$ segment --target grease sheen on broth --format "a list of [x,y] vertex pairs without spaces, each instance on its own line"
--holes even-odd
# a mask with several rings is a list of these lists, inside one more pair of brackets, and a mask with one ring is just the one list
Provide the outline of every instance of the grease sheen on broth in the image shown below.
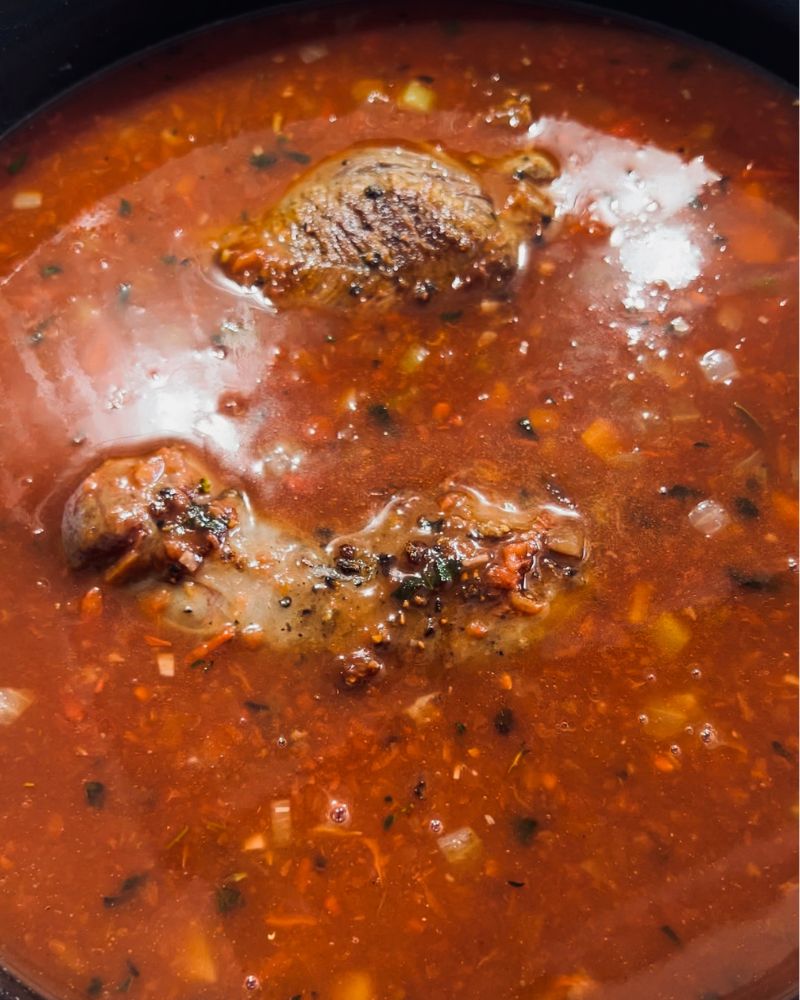
[[[578,17],[498,9],[492,16],[415,13],[392,26],[354,12],[284,15],[217,28],[111,74],[60,103],[6,139],[0,153],[1,550],[0,622],[7,652],[0,667],[0,958],[20,976],[53,997],[409,999],[428,997],[632,1000],[776,999],[796,985],[796,146],[792,96],[752,70],[672,39]],[[222,276],[216,263],[224,234],[260,219],[321,162],[368,145],[423,148],[473,171],[493,205],[523,226],[514,272],[373,305],[364,289],[322,306],[275,302]],[[142,488],[155,462],[192,470],[153,515],[154,533],[189,524],[197,550],[161,549],[115,580],[61,540],[67,498],[110,458]],[[541,150],[558,167],[523,213],[518,179],[498,168],[526,150]]]

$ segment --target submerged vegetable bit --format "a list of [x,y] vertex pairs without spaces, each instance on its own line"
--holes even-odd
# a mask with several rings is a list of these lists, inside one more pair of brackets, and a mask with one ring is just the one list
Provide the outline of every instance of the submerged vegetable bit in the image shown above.
[[33,693],[24,689],[6,687],[0,689],[0,726],[8,726],[17,721],[20,717],[35,701]]
[[471,827],[462,827],[448,834],[443,835],[436,840],[439,849],[451,865],[460,865],[477,861],[483,852],[483,845],[481,840]]

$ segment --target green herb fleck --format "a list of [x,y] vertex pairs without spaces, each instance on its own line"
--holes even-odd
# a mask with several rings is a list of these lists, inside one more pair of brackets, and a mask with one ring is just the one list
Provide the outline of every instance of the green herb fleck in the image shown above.
[[534,817],[525,816],[523,817],[515,817],[512,821],[513,832],[518,841],[524,846],[529,846],[538,831],[539,825],[538,821]]
[[793,757],[792,753],[778,740],[771,740],[771,749],[780,757],[788,761],[792,761]]
[[270,711],[270,707],[267,703],[250,700],[245,700],[243,703],[244,707],[255,714],[257,714]]
[[6,167],[7,173],[12,176],[19,174],[23,170],[26,165],[28,160],[28,156],[27,152],[22,152],[9,162]]
[[449,37],[460,35],[463,29],[461,21],[457,19],[447,19],[440,22],[441,29],[444,34]]
[[125,305],[129,302],[132,285],[127,282],[122,282],[118,287],[117,299],[120,305]]
[[95,976],[90,979],[88,985],[87,983],[86,992],[87,996],[94,998],[99,996],[103,988],[103,982],[99,977]]
[[177,256],[173,254],[162,255],[161,262],[168,266],[173,266],[177,264],[178,260]]
[[197,488],[200,493],[205,494],[209,494],[211,491],[211,484],[208,478],[204,476],[200,480]]
[[215,893],[217,907],[219,914],[226,914],[244,905],[244,900],[240,891],[236,886],[229,883],[226,883],[216,888]]
[[127,902],[134,896],[136,892],[147,880],[147,873],[138,873],[129,876],[122,881],[119,891],[115,895],[103,896],[102,899],[103,903],[106,908],[113,908]]
[[53,263],[42,266],[40,270],[41,276],[46,279],[56,276],[63,273],[63,269],[60,265]]
[[392,813],[388,813],[385,817],[382,824],[384,832],[390,830],[395,820],[395,815]]
[[301,151],[289,150],[284,153],[286,158],[300,164],[305,165],[311,163],[311,156]]
[[517,420],[517,426],[523,435],[532,439],[538,439],[538,435],[531,421],[528,417],[522,417]]
[[455,722],[455,730],[458,735],[463,735],[467,730],[466,724],[460,721]]
[[514,727],[515,723],[513,710],[505,705],[496,714],[493,721],[494,726],[497,732],[502,735],[508,735]]
[[525,886],[525,882],[509,879],[508,878],[507,883],[510,887],[517,888],[521,888]]
[[440,313],[440,317],[441,321],[447,323],[456,323],[462,318],[463,312],[462,310],[457,310]]
[[140,976],[139,968],[129,959],[126,962],[128,973],[126,977],[117,985],[117,992],[126,993],[130,988],[134,980]]
[[376,403],[369,407],[368,412],[371,418],[380,425],[385,428],[390,428],[393,424],[392,415],[387,405],[383,403]]
[[758,506],[746,496],[738,496],[734,498],[734,507],[737,514],[744,519],[754,519],[759,517],[760,513]]
[[276,155],[264,152],[252,154],[249,159],[249,164],[257,170],[263,170],[268,169],[275,165],[278,159]]
[[124,198],[122,198],[119,204],[118,213],[120,217],[128,217],[131,215],[133,208],[131,202]]
[[84,789],[86,800],[89,806],[96,809],[102,809],[105,803],[106,789],[103,783],[98,781],[89,781],[84,783]]
[[33,331],[29,336],[29,341],[32,346],[37,346],[43,342],[45,338],[44,330],[40,328]]
[[189,664],[189,669],[194,670],[201,669],[206,674],[213,666],[213,660],[204,658],[200,658],[193,661]]
[[669,925],[664,924],[660,928],[661,932],[675,945],[682,946],[682,940],[675,930]]

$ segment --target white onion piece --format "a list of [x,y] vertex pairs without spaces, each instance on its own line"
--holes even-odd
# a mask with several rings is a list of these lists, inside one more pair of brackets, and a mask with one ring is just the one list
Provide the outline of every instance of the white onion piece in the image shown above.
[[23,689],[9,688],[0,688],[0,725],[11,725],[28,709],[35,699],[31,693]]
[[437,845],[449,863],[458,864],[477,859],[482,850],[482,842],[478,836],[471,827],[463,827],[454,832],[443,835],[437,839]]
[[272,800],[270,806],[272,845],[277,848],[282,848],[290,845],[292,838],[292,821],[290,800],[286,799]]
[[711,537],[719,532],[730,522],[730,518],[725,508],[715,500],[702,500],[690,512],[688,516],[691,526],[707,537]]
[[175,673],[175,658],[173,653],[165,652],[157,653],[157,662],[159,674],[164,677],[174,677]]
[[708,381],[715,383],[723,383],[728,384],[739,374],[734,357],[730,352],[722,349],[716,349],[708,352],[701,357],[699,363]]

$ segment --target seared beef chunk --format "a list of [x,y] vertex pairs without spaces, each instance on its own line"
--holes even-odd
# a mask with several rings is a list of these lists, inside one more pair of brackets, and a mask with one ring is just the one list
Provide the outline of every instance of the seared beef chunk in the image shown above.
[[196,572],[208,554],[224,547],[229,529],[235,525],[235,511],[232,504],[208,497],[209,481],[180,448],[164,448],[149,456],[107,460],[81,483],[67,501],[62,522],[62,538],[68,562],[75,569],[91,566],[105,569],[108,580],[124,580],[154,572],[167,572],[171,577]]
[[[259,286],[267,298],[277,303],[347,306],[356,301],[392,304],[405,297],[427,302],[435,293],[479,282],[490,287],[508,278],[516,267],[518,243],[531,236],[548,205],[533,185],[553,178],[556,168],[546,156],[533,153],[502,165],[515,186],[505,213],[498,211],[473,172],[442,154],[394,146],[365,146],[331,158],[313,169],[255,224],[248,224],[226,235],[217,258],[228,277],[245,286]],[[524,159],[527,170],[519,170],[519,161]]]

